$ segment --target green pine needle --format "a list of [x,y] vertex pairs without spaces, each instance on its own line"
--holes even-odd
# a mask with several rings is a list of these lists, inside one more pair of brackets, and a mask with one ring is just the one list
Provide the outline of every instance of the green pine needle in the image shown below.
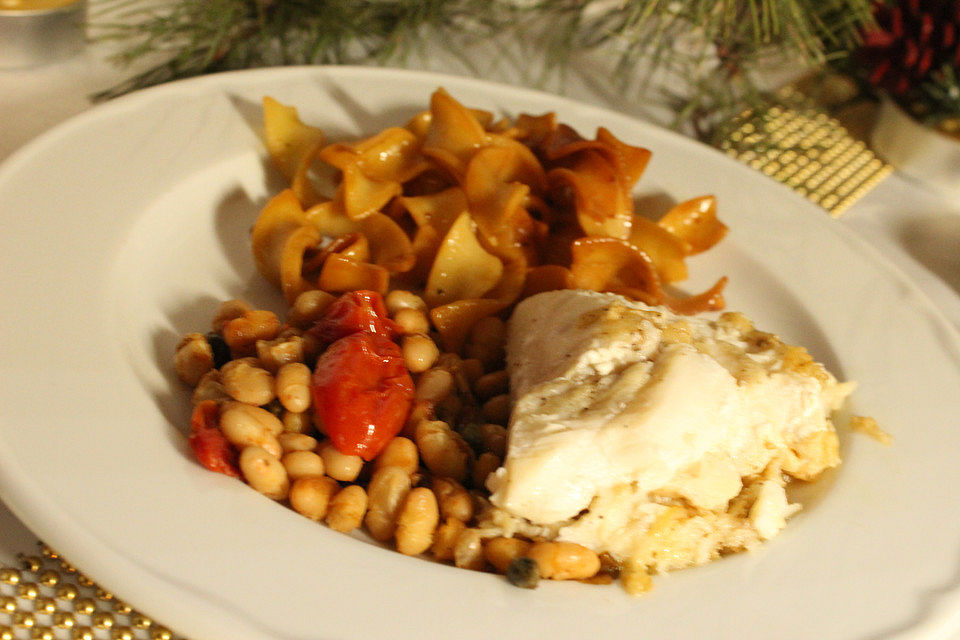
[[123,46],[116,60],[123,65],[160,58],[160,62],[96,97],[108,98],[166,81],[232,69],[299,64],[391,64],[417,51],[429,33],[456,55],[470,39],[506,38],[538,50],[547,61],[539,74],[540,82],[562,75],[575,56],[597,53],[610,61],[610,76],[627,95],[641,96],[658,79],[668,85],[660,90],[678,115],[678,122],[706,135],[714,119],[741,107],[759,93],[755,75],[766,66],[783,61],[815,67],[854,48],[859,27],[870,21],[870,0],[533,0],[177,0],[105,0],[90,22],[97,38],[120,41]]

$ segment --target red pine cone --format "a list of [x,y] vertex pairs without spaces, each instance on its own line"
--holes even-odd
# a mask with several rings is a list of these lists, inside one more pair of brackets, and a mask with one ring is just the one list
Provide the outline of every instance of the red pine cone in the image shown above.
[[960,71],[960,0],[896,0],[885,2],[875,2],[874,9],[876,24],[864,31],[862,44],[858,57],[866,72],[868,81],[874,86],[884,89],[896,97],[902,97],[925,81],[930,73],[949,64]]

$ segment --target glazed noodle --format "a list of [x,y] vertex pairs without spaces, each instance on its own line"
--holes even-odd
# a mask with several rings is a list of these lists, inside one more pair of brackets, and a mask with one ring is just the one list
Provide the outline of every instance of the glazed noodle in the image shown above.
[[[687,278],[686,257],[707,250],[722,239],[728,228],[717,219],[714,196],[702,196],[680,203],[655,222],[635,211],[632,191],[651,157],[650,150],[625,144],[602,126],[591,141],[557,120],[555,113],[498,120],[489,112],[466,108],[441,88],[432,95],[429,107],[402,127],[391,127],[357,142],[325,144],[323,132],[300,121],[295,108],[264,98],[265,137],[270,155],[291,186],[268,202],[252,230],[252,248],[258,269],[266,279],[281,289],[289,305],[304,291],[318,289],[334,293],[362,289],[383,293],[395,287],[421,291],[445,349],[457,351],[469,329],[482,318],[499,314],[530,294],[555,289],[588,289],[615,293],[685,314],[723,308],[724,276],[705,292],[688,297],[672,295],[664,287]],[[317,186],[316,174],[338,175],[329,195]]]

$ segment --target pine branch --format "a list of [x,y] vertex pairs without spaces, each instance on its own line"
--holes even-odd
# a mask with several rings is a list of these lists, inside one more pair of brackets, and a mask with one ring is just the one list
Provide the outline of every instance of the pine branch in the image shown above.
[[666,92],[682,122],[700,119],[696,126],[707,132],[710,118],[738,107],[758,93],[757,74],[764,66],[779,62],[817,66],[853,48],[859,27],[870,20],[870,0],[635,0],[619,2],[605,0],[265,0],[104,0],[104,11],[90,21],[98,37],[121,41],[125,46],[116,61],[128,65],[160,54],[165,60],[97,96],[107,98],[169,80],[232,69],[295,64],[387,64],[402,60],[421,46],[426,32],[456,56],[466,41],[505,36],[528,47],[536,47],[545,61],[539,80],[563,74],[575,56],[597,53],[610,62],[610,75],[623,90],[643,94],[658,77],[674,80]]

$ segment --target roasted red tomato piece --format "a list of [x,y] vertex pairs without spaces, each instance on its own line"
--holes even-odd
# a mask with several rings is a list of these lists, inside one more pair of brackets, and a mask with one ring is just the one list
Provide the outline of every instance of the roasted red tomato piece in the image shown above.
[[368,461],[376,457],[382,449],[402,428],[410,411],[414,394],[413,382],[404,362],[400,348],[386,336],[378,333],[363,332],[350,335],[334,342],[318,359],[312,381],[312,397],[319,428],[326,433],[337,450],[348,455],[358,455]]
[[199,403],[194,409],[191,419],[191,434],[188,438],[188,442],[197,460],[207,469],[216,472],[239,478],[238,457],[237,453],[218,428],[220,409],[218,404],[210,399]]
[[368,332],[385,336],[391,339],[402,332],[399,326],[389,318],[383,299],[377,291],[359,290],[345,293],[332,303],[310,329],[309,333],[315,337],[325,346],[343,337],[360,332]]

